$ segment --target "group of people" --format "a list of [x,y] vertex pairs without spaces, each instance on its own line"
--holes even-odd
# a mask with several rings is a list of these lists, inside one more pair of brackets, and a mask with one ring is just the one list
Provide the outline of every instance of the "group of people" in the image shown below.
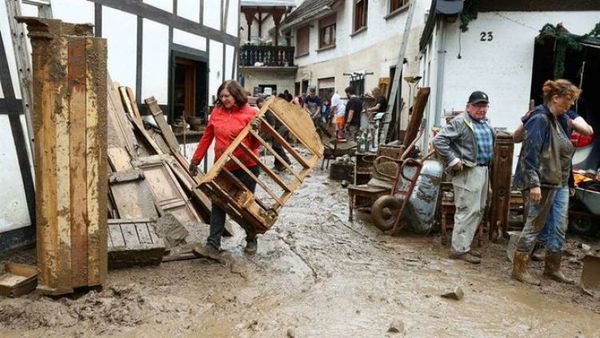
[[[567,227],[567,212],[570,188],[571,165],[574,149],[570,141],[570,134],[574,129],[581,134],[591,136],[594,130],[575,112],[569,109],[579,97],[581,90],[566,79],[546,81],[543,86],[543,103],[522,117],[513,135],[514,142],[523,142],[512,186],[521,191],[526,199],[527,216],[513,259],[512,278],[525,283],[539,285],[541,281],[528,272],[528,262],[536,242],[544,243],[546,249],[544,275],[561,282],[572,283],[561,271],[561,253]],[[439,155],[445,160],[454,187],[455,212],[450,257],[476,264],[481,262],[481,254],[471,248],[472,240],[485,212],[489,188],[489,169],[492,161],[495,142],[495,133],[488,120],[489,97],[483,91],[475,91],[468,98],[465,112],[453,118],[434,138],[433,145]]]

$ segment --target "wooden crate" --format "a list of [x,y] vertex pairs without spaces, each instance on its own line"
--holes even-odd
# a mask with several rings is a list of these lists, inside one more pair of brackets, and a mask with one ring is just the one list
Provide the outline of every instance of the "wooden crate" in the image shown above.
[[106,39],[92,37],[91,25],[75,25],[63,23],[59,20],[32,18],[22,18],[27,25],[32,46],[33,84],[33,116],[35,139],[36,212],[37,250],[39,274],[38,288],[41,292],[56,295],[70,293],[76,288],[102,285],[106,279],[107,269],[107,242],[106,221],[107,215],[106,104],[107,100]]
[[[217,203],[221,207],[238,223],[252,232],[263,233],[269,229],[276,221],[279,210],[303,181],[317,163],[324,151],[323,146],[310,117],[305,110],[278,97],[267,100],[257,116],[261,123],[263,132],[280,145],[290,154],[291,165],[289,165],[274,152],[269,142],[249,125],[245,127],[202,179],[199,186],[201,190],[211,197],[213,203]],[[258,157],[241,142],[249,135],[255,137],[267,152],[278,158],[285,168],[286,175],[278,174],[271,169],[270,158]],[[234,162],[252,178],[257,184],[257,191],[254,195],[224,166],[230,161]],[[262,171],[266,174],[257,177],[232,154],[238,147],[255,160]],[[285,126],[292,137],[298,141],[297,145],[293,147],[274,128],[265,117],[267,111],[271,111],[275,119]]]

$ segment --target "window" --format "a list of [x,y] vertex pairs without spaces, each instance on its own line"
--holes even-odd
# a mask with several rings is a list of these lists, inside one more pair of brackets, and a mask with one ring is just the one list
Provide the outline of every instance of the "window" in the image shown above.
[[350,82],[350,86],[355,90],[357,96],[363,96],[364,94],[365,82],[364,78],[360,78],[360,79],[351,80]]
[[336,14],[334,14],[319,21],[319,48],[321,49],[331,47],[335,47],[336,39]]
[[353,32],[357,32],[357,31],[367,27],[368,0],[355,0],[354,9],[354,27]]
[[335,88],[335,80],[334,76],[329,78],[324,78],[318,79],[318,95],[323,99],[325,99],[330,100],[330,99],[334,92]]
[[309,54],[309,38],[310,28],[309,26],[306,26],[302,27],[297,30],[296,43],[297,56],[301,56]]
[[391,13],[407,5],[409,5],[408,4],[410,0],[390,0],[390,13]]

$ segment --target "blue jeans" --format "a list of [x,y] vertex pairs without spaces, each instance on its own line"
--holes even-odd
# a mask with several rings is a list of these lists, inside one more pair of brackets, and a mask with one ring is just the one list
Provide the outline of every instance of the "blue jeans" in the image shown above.
[[[226,213],[223,209],[214,203],[212,204],[209,235],[207,239],[207,244],[212,246],[217,249],[219,249],[221,244],[221,238],[225,227]],[[242,182],[247,189],[254,193],[255,191],[256,183],[246,172],[241,169],[232,171],[232,174]],[[247,235],[246,239],[248,242],[256,240],[256,234],[246,230]],[[257,178],[259,174],[259,166],[254,166],[256,167],[248,168]]]
[[558,253],[561,251],[565,241],[565,236],[568,225],[568,213],[569,191],[569,187],[565,186],[557,191],[546,221],[543,231],[538,235],[538,239],[542,242],[549,251],[553,253]]

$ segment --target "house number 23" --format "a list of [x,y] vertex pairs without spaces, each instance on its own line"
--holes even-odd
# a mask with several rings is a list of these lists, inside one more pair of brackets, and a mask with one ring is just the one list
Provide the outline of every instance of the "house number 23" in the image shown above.
[[487,42],[492,41],[494,37],[493,36],[493,32],[489,31],[490,32],[481,32],[480,35],[480,41]]

